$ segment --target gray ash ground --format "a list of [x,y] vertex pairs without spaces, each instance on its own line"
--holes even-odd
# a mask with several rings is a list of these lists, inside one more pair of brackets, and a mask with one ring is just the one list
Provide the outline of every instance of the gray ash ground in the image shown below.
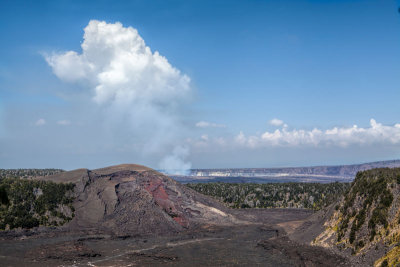
[[203,225],[197,228],[174,234],[120,236],[99,234],[95,232],[69,232],[61,230],[50,230],[28,236],[24,233],[1,236],[0,248],[1,266],[159,266],[163,265],[172,266],[348,266],[348,262],[343,258],[324,249],[297,243],[288,239],[287,232],[309,217],[310,212],[303,210],[250,210],[236,211],[236,215],[245,219],[252,218],[253,223],[231,226]]

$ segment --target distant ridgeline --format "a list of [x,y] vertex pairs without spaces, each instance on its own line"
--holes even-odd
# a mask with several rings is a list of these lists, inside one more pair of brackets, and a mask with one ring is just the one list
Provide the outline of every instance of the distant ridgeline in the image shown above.
[[212,196],[225,203],[232,208],[302,208],[318,210],[338,200],[350,187],[350,183],[331,183],[327,184],[313,183],[280,183],[258,184],[244,183],[246,184],[222,183],[200,183],[196,184],[187,184],[187,186],[201,193]]
[[400,167],[400,160],[389,160],[387,161],[382,161],[359,164],[348,165],[326,166],[295,167],[275,168],[242,168],[220,169],[194,169],[190,170],[191,176],[205,177],[209,176],[214,177],[248,177],[281,176],[283,177],[293,175],[303,175],[330,176],[354,177],[358,171],[361,171],[376,168],[391,167],[389,168]]
[[358,173],[349,191],[342,199],[336,207],[336,210],[330,219],[325,224],[326,230],[314,240],[314,244],[331,247],[335,247],[342,251],[351,250],[353,255],[375,254],[379,255],[380,259],[375,262],[375,266],[399,266],[400,262],[400,168],[379,168]]
[[[74,215],[74,209],[72,205],[74,184],[65,184],[46,181],[33,180],[24,178],[39,176],[46,176],[62,170],[46,169],[42,170],[34,169],[26,169],[22,170],[1,170],[0,187],[0,230],[19,228],[17,227],[28,228],[36,227],[40,225],[47,226],[59,226],[71,220]],[[6,177],[14,177],[12,178],[4,178]]]
[[400,160],[391,160],[387,161],[383,161],[350,165],[324,166],[298,167],[276,168],[246,168],[212,169],[192,169],[188,175],[176,175],[170,174],[171,177],[180,182],[185,183],[200,183],[217,182],[240,183],[253,183],[302,182],[321,183],[344,182],[351,182],[354,178],[357,172],[377,168],[390,167],[388,168],[400,167]]

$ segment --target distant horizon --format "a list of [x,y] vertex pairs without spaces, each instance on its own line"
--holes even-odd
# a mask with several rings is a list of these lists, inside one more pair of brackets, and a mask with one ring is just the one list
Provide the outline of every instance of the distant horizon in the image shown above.
[[[192,168],[188,170],[207,170],[230,169],[274,169],[297,168],[304,168],[325,167],[346,166],[359,165],[379,163],[388,162],[393,162],[400,161],[400,157],[399,159],[382,160],[376,161],[371,161],[358,163],[344,164],[340,164],[318,165],[304,165],[288,166],[266,167],[230,167],[208,168]],[[70,171],[82,169],[86,169],[90,170],[99,169],[115,166],[126,165],[139,165],[152,168],[148,166],[142,164],[132,163],[119,163],[121,164],[108,165],[99,167],[91,168],[86,168],[84,167],[71,169],[57,168],[50,167],[40,168],[23,168],[25,167],[17,168],[0,168],[1,169],[56,169],[60,169],[66,171]],[[158,171],[169,171],[164,169],[151,168]],[[171,173],[170,175],[175,175]],[[172,171],[174,170],[169,170]]]

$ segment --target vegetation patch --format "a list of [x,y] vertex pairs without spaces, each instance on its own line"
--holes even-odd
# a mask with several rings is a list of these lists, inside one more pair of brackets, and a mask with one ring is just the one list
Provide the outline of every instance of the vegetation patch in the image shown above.
[[65,171],[61,169],[0,169],[0,179],[9,178],[24,178],[43,177],[53,175]]
[[257,184],[245,183],[241,184],[235,183],[207,183],[187,184],[187,186],[203,194],[212,196],[224,202],[229,206],[233,208],[301,208],[318,210],[334,202],[350,188],[350,183],[336,183],[327,184],[313,183],[279,183]]
[[400,264],[400,246],[395,246],[384,256],[376,261],[374,265],[374,266],[378,267],[391,266],[399,266]]
[[[353,249],[357,250],[363,247],[366,241],[372,242],[378,233],[385,235],[390,232],[388,228],[390,220],[388,212],[394,200],[393,190],[397,187],[400,181],[400,168],[381,168],[358,172],[353,182],[349,191],[345,196],[341,206],[338,209],[341,220],[339,220],[337,229],[337,241],[340,242],[345,237],[349,227],[349,222],[352,221],[351,227],[348,237],[348,243],[352,244]],[[367,230],[368,234],[358,235],[359,230],[367,223]],[[360,241],[363,246],[360,246]]]
[[[387,253],[383,257],[376,261],[373,266],[400,266],[400,212],[399,208],[400,204],[400,168],[379,168],[358,172],[348,191],[343,197],[336,207],[336,210],[330,219],[325,224],[326,230],[317,237],[314,244],[326,246],[335,246],[340,250],[344,251],[350,249],[353,255],[360,255],[362,259],[366,255],[373,255]],[[333,230],[337,233],[337,241],[333,238],[329,239],[324,238]]]
[[44,181],[15,178],[4,178],[0,180],[0,230],[19,228],[29,228],[36,227],[40,225],[47,226],[56,226],[61,225],[71,220],[74,215],[74,209],[72,205],[73,199],[73,190],[75,185],[71,183],[65,184],[48,181]]

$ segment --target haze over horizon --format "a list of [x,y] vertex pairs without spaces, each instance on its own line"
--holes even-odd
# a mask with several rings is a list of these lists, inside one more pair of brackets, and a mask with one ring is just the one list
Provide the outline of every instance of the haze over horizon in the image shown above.
[[397,1],[279,1],[232,1],[229,5],[216,1],[93,2],[66,1],[57,4],[53,2],[1,1],[0,6],[0,33],[5,37],[0,44],[0,168],[95,168],[124,163],[138,163],[157,169],[178,169],[184,171],[191,168],[277,167],[355,164],[400,158],[400,93],[398,79],[400,71],[400,20]]

